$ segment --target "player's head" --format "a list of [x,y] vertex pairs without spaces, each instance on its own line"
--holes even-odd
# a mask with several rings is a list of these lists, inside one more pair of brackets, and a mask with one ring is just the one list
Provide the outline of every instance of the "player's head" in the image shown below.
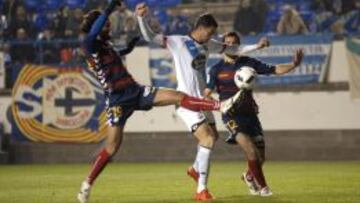
[[[101,15],[101,11],[97,10],[90,10],[83,18],[83,20],[81,24],[81,31],[85,33],[89,33],[91,29],[97,18]],[[103,28],[103,29],[100,35],[103,40],[107,40],[110,39],[110,29],[111,25],[109,20],[108,20]]]
[[[240,45],[241,42],[239,34],[236,32],[228,32],[223,35],[223,42],[228,45]],[[238,56],[236,55],[232,55],[226,54],[226,56],[231,58],[234,59]]]
[[205,13],[198,18],[194,26],[193,34],[194,33],[196,33],[196,40],[202,43],[205,43],[211,39],[211,38],[216,32],[218,25],[217,21],[215,20],[214,16],[208,13]]

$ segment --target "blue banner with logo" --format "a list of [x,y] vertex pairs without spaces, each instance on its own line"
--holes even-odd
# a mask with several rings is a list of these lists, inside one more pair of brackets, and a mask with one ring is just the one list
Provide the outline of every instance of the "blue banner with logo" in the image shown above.
[[[302,35],[300,36],[272,36],[268,37],[271,43],[270,47],[249,54],[249,56],[260,60],[266,63],[273,64],[288,63],[292,61],[295,50],[301,47],[304,51],[305,55],[302,65],[292,72],[282,76],[259,76],[257,79],[257,85],[261,86],[302,84],[316,83],[323,82],[327,68],[328,68],[332,45],[333,35],[310,35],[308,36]],[[171,55],[167,50],[157,47],[150,47],[150,55],[151,81],[154,86],[169,87],[173,88],[176,87],[176,77]],[[212,54],[208,61],[208,68],[218,62],[222,58],[222,54]],[[260,37],[244,37],[242,40],[242,45],[256,44]]]
[[12,136],[17,141],[52,142],[65,142],[78,143],[99,142],[106,136],[106,116],[104,111],[103,94],[96,81],[87,71],[81,67],[64,67],[33,65],[16,66],[17,70],[13,72],[17,73],[14,79],[16,80],[12,93],[13,101],[11,108],[12,116]]

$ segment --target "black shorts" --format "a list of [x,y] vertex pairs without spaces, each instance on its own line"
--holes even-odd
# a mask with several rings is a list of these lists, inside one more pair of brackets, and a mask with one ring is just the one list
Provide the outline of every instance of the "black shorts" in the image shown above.
[[242,114],[238,114],[233,116],[226,115],[222,115],[222,119],[228,130],[230,134],[228,143],[234,142],[235,137],[238,133],[242,133],[248,135],[253,141],[258,148],[264,148],[265,145],[264,140],[263,130],[260,122],[256,113],[250,114]]
[[106,97],[106,107],[108,124],[111,126],[124,126],[128,118],[132,115],[135,110],[141,110],[145,111],[150,110],[153,106],[154,100],[157,90],[157,88],[149,86],[139,86],[138,92],[125,100],[119,99],[119,96],[115,93]]

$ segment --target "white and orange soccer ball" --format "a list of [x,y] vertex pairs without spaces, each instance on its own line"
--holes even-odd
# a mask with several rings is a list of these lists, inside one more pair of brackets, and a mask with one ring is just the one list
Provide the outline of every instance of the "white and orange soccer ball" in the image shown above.
[[255,70],[253,68],[246,66],[244,66],[237,70],[234,76],[234,81],[236,85],[239,89],[245,89],[249,90],[252,89],[255,83],[256,78],[257,74]]

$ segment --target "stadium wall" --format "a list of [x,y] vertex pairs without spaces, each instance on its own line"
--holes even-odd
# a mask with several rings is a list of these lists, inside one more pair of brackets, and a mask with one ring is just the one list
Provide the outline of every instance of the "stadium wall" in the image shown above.
[[[260,115],[266,134],[268,156],[270,160],[360,160],[360,100],[351,100],[348,88],[327,90],[319,88],[314,90],[268,91],[261,91],[254,94],[260,106]],[[127,134],[124,145],[119,154],[113,160],[117,161],[178,161],[191,160],[195,152],[195,145],[194,138],[187,132],[184,124],[176,115],[173,107],[156,108],[148,113],[138,112],[129,120],[126,129]],[[12,143],[8,149],[10,153],[10,163],[43,163],[66,162],[88,162],[100,144],[52,144],[30,143]],[[345,44],[342,40],[334,42],[328,78],[329,83],[347,83],[349,77]],[[145,47],[136,49],[127,59],[127,65],[138,81],[144,84],[150,84],[150,72],[147,62],[149,58],[149,50]],[[214,160],[235,160],[242,159],[243,155],[238,147],[229,147],[220,141],[214,154]],[[0,117],[5,123],[5,132],[10,133],[11,127],[5,118],[7,107],[11,101],[9,96],[0,96]],[[227,135],[218,114],[216,114],[218,126],[223,138]]]

